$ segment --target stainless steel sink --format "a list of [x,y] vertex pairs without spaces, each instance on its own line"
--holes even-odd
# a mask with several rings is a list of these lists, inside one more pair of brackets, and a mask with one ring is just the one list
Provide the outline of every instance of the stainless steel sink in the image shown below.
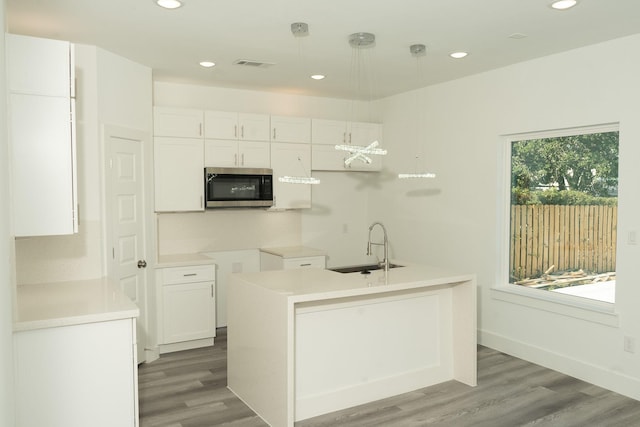
[[[341,273],[354,273],[358,272],[362,274],[368,274],[372,271],[382,269],[384,267],[377,264],[369,264],[367,265],[360,265],[341,267],[334,268],[330,268],[329,270]],[[390,263],[388,268],[393,268],[404,267],[401,265],[396,264]]]

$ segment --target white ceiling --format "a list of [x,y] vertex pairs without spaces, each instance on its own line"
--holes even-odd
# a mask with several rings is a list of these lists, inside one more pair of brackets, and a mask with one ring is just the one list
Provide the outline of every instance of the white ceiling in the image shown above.
[[[344,98],[374,99],[406,91],[416,87],[450,80],[531,59],[640,32],[640,0],[583,0],[568,12],[550,9],[548,0],[278,0],[184,0],[184,6],[175,10],[162,9],[152,0],[6,0],[8,32],[68,40],[78,43],[95,45],[152,68],[155,80]],[[357,52],[348,45],[348,35],[356,32],[371,32],[377,36],[374,48]],[[260,68],[232,65],[238,58],[276,63],[271,68]],[[307,22],[310,30],[307,37],[294,37],[289,27],[293,22]],[[419,42],[427,46],[427,55],[418,59],[410,56],[409,45]],[[454,60],[447,55],[456,50],[467,50],[471,54],[463,60]],[[200,68],[198,61],[210,60],[219,64],[211,69]],[[327,74],[326,80],[313,81],[308,76],[313,73]],[[358,88],[354,80],[357,75],[364,83]],[[515,33],[527,35],[519,39],[508,37]]]

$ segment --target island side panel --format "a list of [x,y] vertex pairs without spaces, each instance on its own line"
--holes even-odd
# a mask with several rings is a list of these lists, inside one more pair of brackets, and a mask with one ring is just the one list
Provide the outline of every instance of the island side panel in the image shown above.
[[452,336],[451,288],[441,286],[438,290],[424,289],[340,299],[327,303],[301,305],[296,311],[296,421],[396,395],[452,379]]
[[477,322],[476,283],[475,277],[467,281],[452,286],[452,300],[453,314],[452,318],[453,340],[453,365],[454,379],[468,385],[473,386],[477,386]]
[[286,295],[264,289],[231,275],[229,285],[227,299],[228,316],[227,321],[228,359],[228,388],[242,400],[265,421],[272,426],[282,426],[293,425],[289,385],[290,368],[288,363],[289,351],[289,309]]

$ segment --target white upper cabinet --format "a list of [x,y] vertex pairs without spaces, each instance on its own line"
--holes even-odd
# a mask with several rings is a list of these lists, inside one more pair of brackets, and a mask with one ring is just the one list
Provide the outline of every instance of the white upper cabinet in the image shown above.
[[381,125],[374,123],[331,120],[313,119],[312,124],[312,170],[341,171],[349,170],[358,171],[378,171],[382,169],[382,157],[378,155],[370,155],[371,163],[366,163],[358,159],[347,165],[343,162],[351,155],[347,152],[334,149],[336,145],[350,145],[367,146],[377,140],[382,147],[381,134]]
[[74,118],[75,113],[72,82],[74,78],[72,45],[68,42],[7,34],[6,38],[9,85],[9,107],[8,116],[12,174],[12,201],[15,236],[64,235],[78,232],[75,129]]
[[154,137],[155,205],[155,210],[159,212],[190,211],[204,211],[204,181],[203,140],[186,138]]
[[242,113],[218,111],[205,111],[205,138],[210,139],[240,140],[253,141],[269,141],[270,119],[269,115],[260,114]]
[[203,111],[194,109],[173,108],[161,107],[154,107],[154,136],[174,137],[195,138],[202,138],[204,133],[203,128],[203,120],[204,116]]
[[7,58],[9,66],[8,70],[9,90],[14,93],[26,93],[30,94],[63,97],[72,96],[74,71],[73,67],[71,46],[69,42],[17,35],[7,34]]
[[336,120],[312,119],[312,144],[328,144],[330,145],[345,144],[348,142],[348,122]]
[[360,122],[349,122],[349,143],[356,145],[367,146],[377,140],[382,146],[381,136],[381,125],[376,123]]
[[275,201],[274,208],[279,209],[290,209],[311,208],[311,185],[307,184],[294,184],[279,182],[279,178],[283,176],[305,176],[310,174],[311,160],[311,145],[290,143],[277,143],[271,142],[271,166],[273,170],[273,181]]
[[301,143],[311,143],[311,119],[307,118],[284,116],[271,116],[271,142],[278,142]]
[[227,140],[207,139],[205,142],[205,167],[235,167],[258,168],[270,168],[270,145],[268,142],[254,141],[243,141]]

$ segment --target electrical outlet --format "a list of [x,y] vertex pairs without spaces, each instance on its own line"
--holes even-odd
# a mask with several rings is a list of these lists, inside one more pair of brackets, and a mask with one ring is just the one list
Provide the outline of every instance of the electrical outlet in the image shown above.
[[233,262],[232,265],[232,273],[239,273],[243,272],[243,263],[241,262]]
[[635,353],[635,339],[632,337],[628,336],[624,336],[624,343],[623,348],[624,346],[624,351],[630,353]]

